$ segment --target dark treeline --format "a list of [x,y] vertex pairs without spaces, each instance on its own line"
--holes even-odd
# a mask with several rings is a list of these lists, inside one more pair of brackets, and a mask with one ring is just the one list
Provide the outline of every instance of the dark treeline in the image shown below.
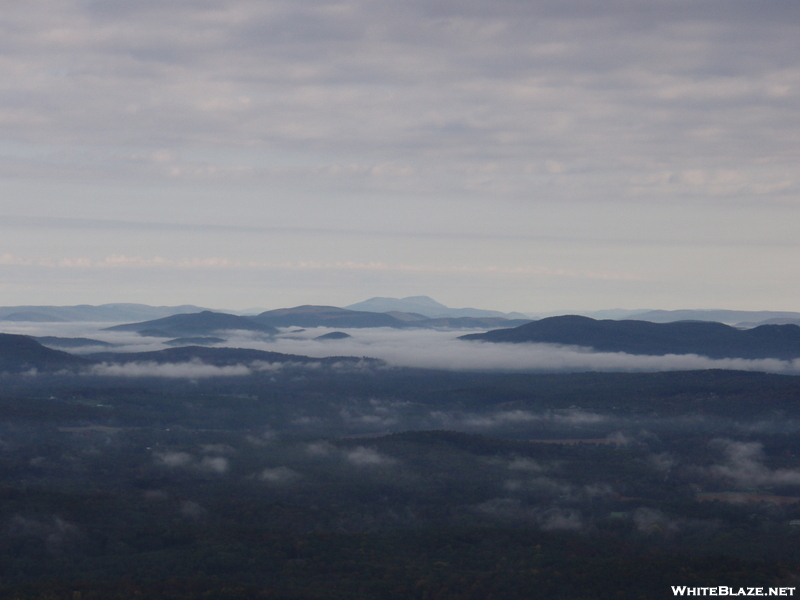
[[0,590],[8,598],[613,598],[670,597],[669,585],[793,585],[800,558],[800,503],[800,446],[798,405],[800,378],[726,371],[644,374],[475,374],[386,368],[374,363],[319,364],[289,365],[248,376],[216,378],[5,377],[0,405]]

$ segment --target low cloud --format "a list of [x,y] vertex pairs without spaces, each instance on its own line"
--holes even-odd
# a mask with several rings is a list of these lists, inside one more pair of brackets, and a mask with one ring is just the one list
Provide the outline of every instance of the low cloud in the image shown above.
[[162,464],[169,467],[176,468],[186,467],[192,464],[195,459],[191,454],[184,452],[168,452],[155,455],[158,461]]
[[202,506],[196,502],[188,500],[181,502],[179,511],[182,516],[191,519],[199,519],[204,517],[208,511]]
[[548,531],[566,530],[573,531],[582,529],[583,523],[581,516],[577,511],[557,508],[547,511],[539,517],[540,526],[543,530]]
[[205,364],[199,361],[160,364],[153,362],[132,362],[119,364],[111,363],[103,363],[90,368],[88,373],[98,376],[123,377],[153,377],[198,379],[203,378],[240,376],[251,375],[251,369],[245,365],[216,366]]
[[340,340],[329,340],[323,345],[312,339],[335,329],[317,327],[286,337],[278,337],[268,340],[245,336],[230,338],[225,345],[320,357],[335,355],[348,356],[365,356],[385,360],[390,366],[458,370],[520,371],[610,371],[635,372],[709,369],[730,369],[787,373],[800,372],[800,360],[760,359],[756,360],[735,358],[715,359],[692,354],[682,355],[646,356],[607,352],[598,352],[575,346],[529,343],[522,344],[470,342],[457,339],[466,331],[412,329],[402,330],[386,328],[352,329],[336,329],[349,333],[352,337]]
[[678,530],[679,526],[678,522],[669,518],[662,512],[656,509],[645,507],[640,507],[634,512],[633,517],[634,522],[638,530],[643,533],[657,533],[674,532]]
[[509,470],[525,471],[530,472],[541,472],[547,469],[533,459],[519,457],[521,458],[515,458],[508,466]]
[[373,429],[377,428],[383,429],[397,425],[398,421],[397,415],[391,406],[387,403],[376,404],[374,400],[365,406],[357,408],[353,407],[348,407],[340,409],[340,415],[343,421],[349,425],[363,426]]
[[227,472],[229,468],[229,460],[221,456],[205,456],[199,460],[193,455],[187,452],[166,452],[155,454],[155,459],[158,464],[174,469],[190,469],[196,471],[217,474],[223,474]]
[[445,427],[464,427],[474,429],[488,429],[518,426],[532,424],[544,424],[577,427],[602,423],[609,421],[609,418],[598,414],[576,409],[572,410],[536,412],[521,410],[499,411],[487,414],[463,413],[456,413],[437,411],[431,413],[431,418],[438,421]]
[[570,484],[562,483],[546,477],[538,477],[527,480],[509,480],[503,486],[510,491],[524,491],[539,494],[562,497],[571,495],[573,488]]
[[300,479],[302,475],[290,468],[281,466],[282,467],[268,468],[263,470],[258,476],[260,480],[271,484],[282,485],[292,483]]
[[371,466],[385,466],[395,464],[396,460],[381,454],[374,449],[360,446],[346,453],[346,458],[351,464],[362,467]]
[[725,458],[724,463],[709,467],[706,471],[710,475],[731,480],[740,486],[744,487],[766,485],[800,485],[800,469],[778,469],[772,470],[763,464],[765,457],[762,444],[757,442],[738,442],[727,439],[715,439],[710,443],[712,447],[721,451]]
[[569,530],[574,531],[582,529],[584,525],[580,513],[575,510],[556,507],[543,510],[539,508],[526,505],[516,498],[495,498],[480,504],[475,507],[478,512],[486,516],[503,521],[522,521],[537,524],[541,529],[550,531],[561,530]]
[[[582,347],[527,343],[521,344],[473,342],[458,339],[466,330],[393,329],[389,328],[339,329],[316,327],[301,332],[284,330],[282,334],[272,337],[243,331],[227,332],[228,339],[216,347],[244,348],[321,358],[333,356],[365,357],[381,359],[390,367],[428,368],[449,370],[562,372],[579,371],[644,372],[707,369],[728,369],[783,373],[800,373],[800,360],[760,359],[713,359],[696,355],[647,356],[594,351]],[[289,368],[321,368],[321,363],[283,363],[256,361],[246,364],[217,367],[193,361],[187,363],[165,364],[138,362],[119,364],[104,363],[87,370],[87,374],[104,376],[197,378],[242,376],[257,372],[277,372]],[[4,328],[10,332],[32,335],[55,335],[63,337],[87,337],[113,343],[117,352],[140,352],[166,349],[165,339],[143,338],[134,333],[103,331],[104,323],[9,323]],[[351,361],[327,366],[331,368],[350,371],[376,368],[372,363]],[[350,334],[350,338],[320,343],[313,338],[333,331],[344,331]],[[77,349],[76,353],[84,354],[86,349]]]
[[676,458],[667,452],[653,455],[648,459],[653,468],[660,472],[667,473],[673,469],[677,464]]
[[682,531],[691,530],[708,534],[720,527],[721,523],[715,520],[673,518],[659,510],[648,507],[639,507],[633,512],[632,519],[640,533],[651,535],[662,535],[671,536]]
[[309,456],[318,457],[322,457],[329,456],[336,451],[336,447],[325,441],[309,443],[306,447],[306,452]]
[[200,462],[198,467],[200,470],[220,474],[227,472],[229,465],[228,459],[221,457],[204,457]]
[[11,538],[19,538],[34,537],[43,540],[49,554],[59,554],[67,550],[66,546],[80,539],[81,535],[80,529],[75,525],[56,515],[40,518],[36,518],[14,515],[7,524],[5,534]]
[[234,448],[226,444],[206,444],[201,446],[201,450],[205,453],[209,454],[230,455],[235,453],[236,451]]

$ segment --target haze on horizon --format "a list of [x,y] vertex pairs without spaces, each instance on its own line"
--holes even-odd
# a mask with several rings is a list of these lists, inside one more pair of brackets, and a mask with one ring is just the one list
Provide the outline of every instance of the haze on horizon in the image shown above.
[[238,308],[323,304],[345,306],[375,296],[429,295],[447,306],[530,312],[618,308],[797,310],[800,287],[798,136],[800,129],[800,4],[793,0],[748,3],[731,0],[628,0],[444,1],[310,0],[304,3],[244,0],[100,2],[39,0],[5,5],[0,30],[0,282],[2,305],[129,302]]

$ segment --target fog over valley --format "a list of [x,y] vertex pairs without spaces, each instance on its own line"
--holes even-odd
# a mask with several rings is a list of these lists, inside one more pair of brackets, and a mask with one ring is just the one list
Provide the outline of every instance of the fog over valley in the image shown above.
[[[665,371],[703,369],[730,369],[790,373],[800,371],[800,360],[761,359],[753,360],[736,358],[714,359],[696,355],[639,356],[618,352],[596,352],[589,348],[548,344],[472,343],[457,339],[469,331],[460,330],[454,331],[416,329],[400,330],[388,328],[350,329],[313,328],[300,331],[295,328],[283,328],[278,336],[270,337],[239,331],[226,332],[224,342],[214,343],[213,347],[244,348],[321,358],[332,356],[368,357],[383,360],[390,366],[463,370],[514,371]],[[35,336],[49,335],[66,338],[88,338],[110,343],[113,347],[85,345],[68,350],[78,355],[102,352],[123,353],[157,351],[170,347],[165,339],[144,337],[135,333],[105,331],[108,323],[8,324],[3,325],[6,332]],[[350,338],[317,340],[321,336],[335,331],[347,332]],[[146,374],[146,366],[141,366],[129,373]],[[243,368],[228,374],[246,374],[249,369]]]

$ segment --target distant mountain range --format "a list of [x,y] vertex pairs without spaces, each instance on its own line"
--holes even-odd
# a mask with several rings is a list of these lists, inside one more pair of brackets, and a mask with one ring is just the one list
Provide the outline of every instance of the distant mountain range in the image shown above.
[[250,318],[256,322],[269,325],[273,327],[287,327],[294,326],[308,328],[321,326],[336,328],[355,328],[378,327],[404,328],[412,325],[390,315],[365,311],[356,311],[330,306],[303,305],[298,307],[281,309],[267,311]]
[[[375,297],[343,308],[311,305],[265,311],[256,309],[212,311],[216,313],[253,318],[256,322],[276,327],[293,326],[374,327],[483,328],[490,328],[518,325],[531,320],[564,315],[556,312],[523,314],[519,312],[504,313],[499,311],[470,308],[450,308],[427,296],[413,296],[402,298]],[[153,306],[129,303],[67,306],[33,305],[0,307],[0,321],[19,322],[102,322],[131,324],[152,321],[180,314],[194,314],[209,310],[195,305],[165,306]],[[609,309],[596,311],[585,311],[577,314],[596,319],[631,319],[661,323],[689,320],[719,322],[744,328],[750,328],[765,324],[800,324],[800,312],[782,311],[740,311],[716,309],[690,310]],[[387,314],[396,320],[381,317],[377,319],[352,313]]]
[[690,320],[718,322],[732,325],[747,326],[775,323],[776,319],[785,322],[793,322],[800,321],[800,312],[715,310],[649,310],[628,317],[638,320],[662,323]]
[[255,316],[241,316],[209,311],[190,314],[178,314],[154,320],[117,325],[105,329],[109,331],[132,331],[146,336],[179,338],[186,337],[211,336],[221,331],[232,330],[256,331],[270,335],[279,333],[277,328],[295,327],[312,328],[316,327],[345,328],[371,328],[378,327],[403,328],[449,328],[476,329],[519,325],[530,320],[510,320],[498,317],[484,317],[480,318],[466,317],[432,319],[419,314],[395,312],[389,313],[378,313],[366,311],[356,311],[330,306],[305,305],[296,307],[267,311]]
[[[764,324],[800,324],[800,312],[776,311],[740,311],[717,309],[654,310],[646,309],[635,310],[621,309],[611,309],[595,311],[582,311],[571,314],[602,320],[610,319],[615,320],[636,320],[663,323],[688,320],[718,322],[744,328],[753,327]],[[561,311],[545,313],[529,313],[530,318],[537,320],[555,316],[567,316]]]
[[0,307],[0,320],[21,322],[21,321],[44,322],[66,322],[70,321],[85,322],[129,322],[166,317],[176,314],[201,312],[203,308],[192,305],[169,306],[150,306],[142,304],[118,303],[117,304],[62,306],[24,306]]
[[387,314],[416,327],[420,327],[438,329],[479,329],[484,328],[489,329],[503,327],[512,327],[531,322],[531,319],[509,319],[501,317],[449,317],[429,318],[416,313],[407,313],[396,311],[386,313]]
[[792,359],[800,357],[800,328],[796,325],[764,325],[752,329],[742,330],[720,323],[697,321],[685,321],[669,323],[656,323],[634,320],[597,320],[575,315],[544,318],[515,328],[494,330],[486,333],[461,336],[465,340],[514,343],[535,342],[581,346],[604,352],[622,352],[641,355],[696,354],[714,358],[737,358],[758,359],[767,358]]
[[399,298],[376,297],[344,307],[349,310],[385,313],[394,311],[419,314],[429,318],[458,317],[498,317],[510,319],[521,319],[530,320],[528,316],[519,312],[505,313],[498,311],[469,308],[450,308],[438,302],[427,296],[411,296],[413,297]]

